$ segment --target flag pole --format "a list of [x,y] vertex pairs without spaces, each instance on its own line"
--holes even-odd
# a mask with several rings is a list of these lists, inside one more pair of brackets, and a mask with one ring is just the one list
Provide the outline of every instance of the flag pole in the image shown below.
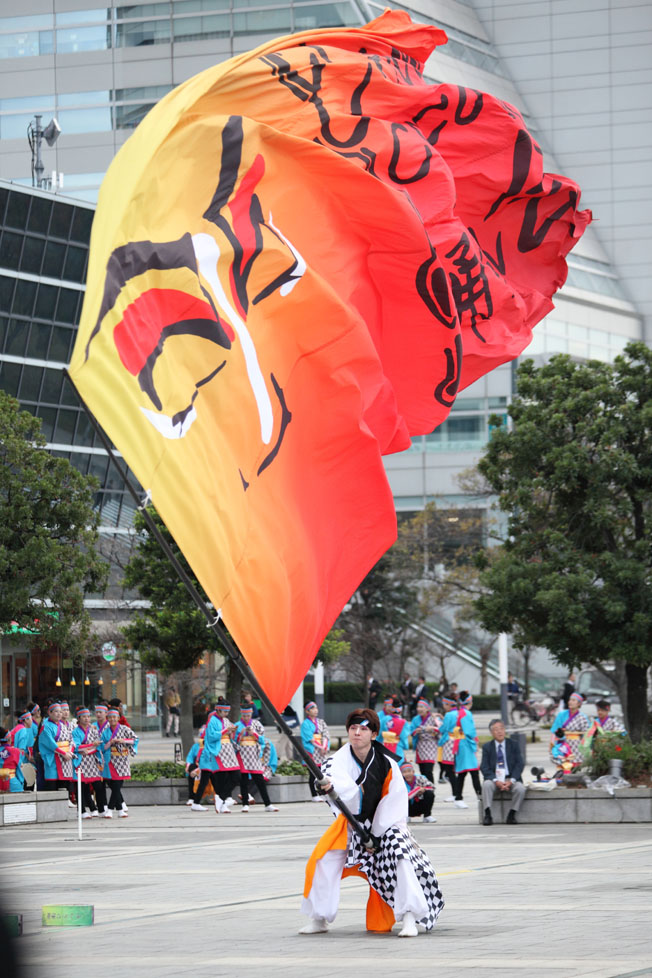
[[[167,557],[197,607],[207,620],[207,625],[214,633],[226,653],[258,696],[276,723],[288,738],[318,783],[324,780],[321,771],[310,754],[296,737],[258,682],[257,678],[227,632],[219,615],[212,613],[147,510],[147,501],[143,502],[114,454],[110,441],[82,397],[70,375],[67,368],[63,368],[63,374],[75,392],[83,409],[101,441],[124,484],[142,514],[148,530],[152,534]],[[327,795],[344,816],[367,848],[373,849],[374,845],[370,834],[340,798],[332,785]]]

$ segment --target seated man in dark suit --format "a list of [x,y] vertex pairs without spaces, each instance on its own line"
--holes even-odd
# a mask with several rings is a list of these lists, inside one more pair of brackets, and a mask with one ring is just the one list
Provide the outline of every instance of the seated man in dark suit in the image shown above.
[[482,787],[482,799],[484,810],[483,826],[492,825],[491,804],[496,790],[512,792],[512,806],[506,818],[506,824],[517,824],[516,814],[519,810],[527,789],[522,782],[523,759],[518,744],[506,738],[505,726],[501,720],[496,719],[491,721],[489,729],[493,739],[483,745],[482,752],[481,770],[484,780]]

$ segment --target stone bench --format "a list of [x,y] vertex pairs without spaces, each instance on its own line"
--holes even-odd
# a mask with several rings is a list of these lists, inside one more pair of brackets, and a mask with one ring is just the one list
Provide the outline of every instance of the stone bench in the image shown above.
[[68,808],[68,793],[63,789],[54,791],[22,792],[4,793],[0,794],[0,826],[28,823],[37,823],[67,821],[69,814],[72,810]]
[[[122,793],[127,806],[174,805],[187,802],[188,794],[187,779],[178,779],[162,778],[153,782],[125,781],[122,788]],[[310,797],[308,782],[306,778],[300,775],[274,776],[266,783],[272,804],[280,804],[303,801],[308,801]]]
[[[529,787],[516,819],[524,824],[559,823],[639,823],[652,821],[652,789],[646,787],[617,789],[613,796],[603,789],[572,789],[561,786],[547,792]],[[495,792],[491,811],[495,824],[504,823],[511,806],[511,793]],[[478,821],[482,823],[484,812],[482,802],[478,799]]]

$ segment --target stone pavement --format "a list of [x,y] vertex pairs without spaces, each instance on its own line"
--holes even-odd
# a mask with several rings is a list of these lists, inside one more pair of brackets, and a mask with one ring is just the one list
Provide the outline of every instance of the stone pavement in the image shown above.
[[[652,975],[652,838],[649,825],[478,826],[475,805],[461,811],[443,803],[441,791],[435,803],[436,824],[413,823],[411,829],[436,866],[447,904],[433,933],[405,942],[392,935],[367,935],[364,930],[365,884],[350,879],[343,883],[340,913],[328,935],[298,936],[303,920],[299,910],[306,857],[331,819],[326,804],[285,804],[279,813],[265,813],[258,804],[247,814],[193,813],[185,807],[132,808],[128,819],[84,821],[84,841],[78,841],[74,815],[68,823],[3,828],[1,903],[5,911],[23,913],[26,933],[19,940],[27,978],[67,978],[75,974],[105,974],[115,978],[193,976],[197,978],[332,978],[337,975],[394,978],[422,973],[440,978],[629,978]],[[91,928],[41,929],[40,907],[52,904],[94,904],[96,922]]]

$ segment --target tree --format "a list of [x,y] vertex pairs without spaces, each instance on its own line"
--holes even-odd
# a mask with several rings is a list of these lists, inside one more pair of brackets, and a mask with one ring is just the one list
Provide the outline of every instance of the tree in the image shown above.
[[13,623],[34,633],[31,640],[34,645],[55,644],[69,655],[82,655],[90,633],[91,619],[83,604],[85,594],[103,589],[109,567],[101,558],[97,550],[99,513],[93,509],[94,494],[99,486],[96,479],[82,475],[65,459],[55,457],[46,450],[39,419],[21,409],[18,402],[0,389],[0,634],[6,633]]
[[[147,532],[144,516],[137,512],[135,519],[137,542],[132,556],[125,567],[125,585],[137,589],[143,598],[151,603],[148,608],[134,613],[132,620],[124,629],[124,634],[134,647],[139,649],[142,661],[151,668],[156,668],[169,678],[174,673],[179,686],[181,720],[180,731],[184,753],[189,750],[193,742],[193,700],[191,671],[207,651],[224,652],[214,631],[207,626],[206,618],[195,604],[168,558],[153,535]],[[208,600],[185,558],[157,513],[151,507],[148,512],[200,594],[209,605]],[[241,683],[239,670],[229,661],[230,666],[227,681],[227,695],[236,708],[240,701]]]
[[631,738],[639,741],[648,731],[647,674],[652,658],[652,352],[642,343],[631,343],[613,365],[593,362],[578,364],[566,356],[557,356],[539,370],[528,360],[518,370],[518,394],[509,411],[514,428],[496,430],[478,467],[498,495],[498,506],[509,515],[505,541],[488,559],[484,555],[482,579],[488,590],[476,603],[483,624],[492,631],[513,631],[516,646],[545,645],[559,663],[571,668],[584,661],[598,666],[610,660],[624,663],[627,682],[626,715]]

